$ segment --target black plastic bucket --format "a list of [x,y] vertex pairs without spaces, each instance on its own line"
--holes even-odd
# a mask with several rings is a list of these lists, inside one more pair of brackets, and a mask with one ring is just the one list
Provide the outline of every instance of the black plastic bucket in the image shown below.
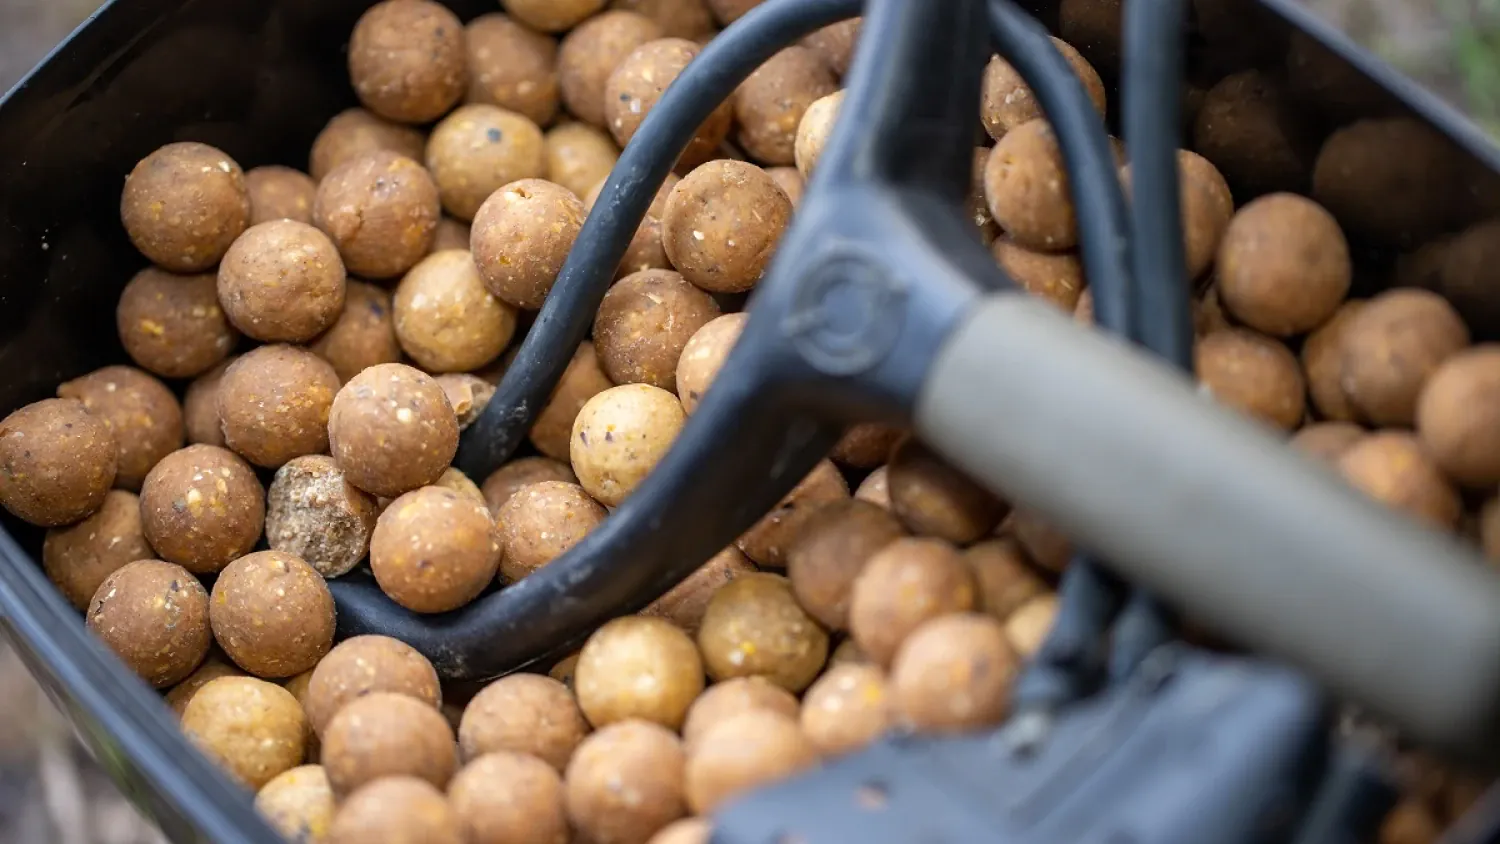
[[[122,181],[136,161],[167,141],[194,140],[215,144],[247,168],[268,163],[300,163],[327,117],[353,103],[342,52],[349,31],[370,0],[113,0],[97,13],[0,103],[0,374],[0,414],[52,394],[58,382],[125,358],[115,331],[114,310],[120,288],[144,263],[125,237],[118,211]],[[87,633],[78,614],[56,593],[38,566],[42,532],[6,516],[0,545],[0,627],[126,794],[176,841],[278,842],[252,809],[250,797],[189,746],[161,700]],[[1500,147],[1453,108],[1417,87],[1288,0],[1268,0],[1273,15],[1244,3],[1195,3],[1198,8],[1221,5],[1254,24],[1231,28],[1237,46],[1195,31],[1191,81],[1201,86],[1247,65],[1269,62],[1272,77],[1288,58],[1288,34],[1300,31],[1329,49],[1310,52],[1329,83],[1295,101],[1313,151],[1329,132],[1371,114],[1414,114],[1455,143],[1457,206],[1481,209],[1443,225],[1444,232],[1462,228],[1484,209],[1500,214]],[[1377,286],[1387,283],[1395,256],[1420,244],[1361,243],[1362,278]],[[1104,39],[1072,39],[1108,76],[1111,45]],[[495,10],[494,2],[448,0],[465,19]],[[1056,7],[1035,9],[1043,21],[1056,25]],[[1493,326],[1475,325],[1477,337],[1494,336]]]

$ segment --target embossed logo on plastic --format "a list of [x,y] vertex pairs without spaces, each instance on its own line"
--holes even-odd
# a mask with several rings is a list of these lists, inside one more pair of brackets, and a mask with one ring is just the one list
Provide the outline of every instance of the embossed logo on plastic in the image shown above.
[[805,360],[816,369],[828,375],[849,376],[864,372],[879,363],[895,344],[905,317],[906,286],[873,258],[852,249],[845,248],[823,260],[821,266],[809,274],[795,295],[789,313],[783,321],[782,330]]

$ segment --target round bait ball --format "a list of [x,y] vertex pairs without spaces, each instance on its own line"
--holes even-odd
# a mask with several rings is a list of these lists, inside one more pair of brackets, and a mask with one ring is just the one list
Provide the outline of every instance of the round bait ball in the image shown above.
[[420,842],[427,844],[468,844],[461,821],[443,792],[424,780],[408,776],[390,776],[371,782],[347,797],[340,806],[329,833],[328,844],[360,844],[380,840]]
[[500,566],[501,575],[508,584],[518,581],[560,556],[580,542],[605,519],[607,512],[577,484],[554,481],[545,481],[524,487],[511,496],[495,515],[503,551]]
[[611,287],[602,300],[594,323],[593,338],[604,372],[614,384],[643,383],[676,392],[676,366],[687,343],[700,328],[722,314],[711,296],[689,283],[680,274],[666,270],[646,270],[627,276]]
[[852,635],[862,650],[883,667],[891,664],[902,641],[925,621],[944,615],[972,610],[976,602],[974,578],[957,550],[939,539],[903,538],[890,543],[873,555],[854,582],[850,601],[849,622]]
[[334,460],[326,455],[308,455],[290,460],[277,471],[267,493],[266,537],[271,549],[293,555],[305,561],[324,578],[337,577],[350,571],[365,557],[378,514],[375,499],[348,483]]
[[1008,618],[1014,611],[1031,599],[1049,591],[1046,583],[1034,571],[1030,560],[1020,542],[1011,536],[981,542],[963,551],[963,559],[970,569],[977,588],[975,609],[1001,620]]
[[470,762],[491,753],[506,752],[531,755],[542,760],[559,772],[563,771],[574,751],[589,732],[589,727],[571,691],[561,681],[533,674],[518,673],[497,679],[479,692],[464,710],[458,732],[458,738],[463,759]]
[[148,559],[130,563],[107,575],[90,601],[86,615],[88,628],[132,670],[155,688],[168,688],[191,674],[205,658],[210,644],[208,595],[196,578],[178,565]]
[[[1032,91],[1020,74],[1010,63],[998,56],[992,56],[986,68],[982,85],[981,119],[990,137],[998,141],[1012,129],[1030,121],[1045,116]],[[1106,94],[1104,85],[1098,73],[1079,52],[1066,42],[1054,37],[1052,42],[1084,87],[1091,103],[1102,118],[1106,111]]]
[[612,9],[584,21],[562,39],[557,64],[562,100],[572,114],[585,123],[600,127],[607,126],[605,112],[605,89],[612,71],[637,48],[664,36],[662,27],[651,18],[633,11]]
[[694,39],[711,37],[717,32],[712,16],[702,0],[612,0],[611,8],[634,11],[649,17],[658,23],[667,37]]
[[992,617],[968,612],[930,620],[912,632],[898,650],[891,671],[892,701],[901,719],[916,729],[926,731],[968,731],[999,724],[1009,710],[1009,688],[1020,664],[1007,642],[1001,621]]
[[473,761],[455,775],[448,789],[449,804],[464,829],[468,844],[560,844],[569,838],[562,779],[555,770],[540,760],[526,755],[504,752],[488,754]]
[[1395,289],[1371,298],[1349,321],[1342,331],[1340,384],[1353,407],[1366,421],[1383,426],[1410,425],[1414,420],[1418,398],[1427,379],[1442,362],[1469,344],[1469,331],[1451,305],[1435,293],[1412,289]]
[[315,182],[320,182],[341,165],[370,153],[385,151],[412,159],[421,159],[425,143],[422,133],[411,127],[390,122],[362,108],[351,108],[337,114],[331,118],[315,139],[311,150],[309,172]]
[[266,342],[307,342],[332,326],[344,309],[346,285],[345,269],[335,245],[324,233],[306,223],[289,220],[278,220],[254,225],[235,241],[219,266],[217,286],[219,300],[230,322],[245,335]]
[[163,458],[145,478],[140,496],[142,527],[147,540],[163,559],[180,564],[191,572],[202,574],[218,572],[235,559],[249,552],[261,535],[265,516],[264,490],[251,467],[241,457],[223,448],[205,445],[190,445]]
[[[651,269],[673,269],[662,242],[661,219],[665,212],[667,201],[680,180],[676,174],[668,174],[655,195],[640,225],[632,237],[617,271],[617,277],[621,278],[631,273]],[[601,194],[606,183],[603,179],[590,189],[585,198],[585,208],[591,210]]]
[[830,459],[841,466],[857,469],[872,469],[886,463],[893,447],[900,442],[905,433],[902,429],[879,423],[859,423],[849,427],[830,453]]
[[806,188],[806,182],[800,172],[794,167],[781,166],[767,168],[766,172],[786,194],[794,209],[800,202]]
[[325,772],[320,765],[303,765],[284,772],[263,786],[256,795],[254,803],[256,810],[282,835],[291,841],[326,842],[336,809],[335,800]]
[[754,710],[763,710],[796,719],[799,711],[799,702],[792,693],[761,676],[731,678],[709,686],[690,707],[681,731],[687,752],[691,755],[704,735],[720,723],[739,714]]
[[[401,275],[429,253],[441,210],[438,190],[430,175],[417,161],[394,152],[379,150],[353,158],[328,174],[320,184],[314,203],[314,222],[335,244],[348,272],[367,279],[384,279]],[[422,0],[387,0],[387,2],[418,2]]]
[[1365,436],[1367,432],[1353,423],[1335,421],[1311,424],[1298,431],[1290,440],[1290,445],[1312,459],[1329,466],[1336,466],[1342,455],[1351,447]]
[[1227,329],[1212,333],[1200,339],[1195,349],[1195,369],[1200,383],[1220,402],[1282,430],[1291,431],[1300,425],[1304,417],[1306,385],[1296,358],[1282,343],[1272,338],[1244,329]]
[[570,450],[572,467],[584,489],[595,499],[606,506],[618,506],[645,478],[666,453],[685,421],[685,415],[675,396],[662,389],[642,384],[632,384],[610,388],[589,399],[580,410],[574,422]]
[[786,578],[770,574],[747,574],[724,586],[710,600],[696,639],[709,673],[716,681],[734,677],[761,676],[793,692],[800,692],[810,684],[826,662],[828,651],[828,635],[798,604]]
[[883,672],[876,666],[865,664],[844,664],[833,666],[810,687],[801,705],[800,724],[802,732],[821,753],[832,756],[845,754],[860,750],[877,739],[890,728],[892,719],[887,682]]
[[693,641],[681,629],[662,619],[640,616],[626,616],[607,623],[591,636],[582,649],[574,680],[580,706],[595,728],[630,719],[645,719],[677,731],[681,727],[688,708],[705,687],[703,665]]
[[486,507],[447,488],[423,487],[400,496],[380,515],[370,541],[370,565],[380,588],[397,603],[415,612],[436,613],[456,609],[472,601],[495,576],[499,564],[500,548],[495,526]]
[[456,417],[439,383],[417,369],[400,364],[381,364],[366,369],[347,382],[334,397],[328,423],[330,452],[350,483],[371,494],[391,498],[436,481],[449,465],[457,449],[458,431]]
[[363,785],[385,777],[413,776],[440,788],[446,786],[456,767],[456,747],[453,733],[444,717],[433,706],[406,695],[387,692],[373,692],[348,703],[333,716],[322,733],[321,760],[335,795],[347,796]]
[[463,24],[442,4],[425,0],[384,0],[365,11],[354,27],[347,50],[349,75],[356,94],[367,109],[387,119],[412,124],[426,123],[444,114],[458,101],[467,87],[468,79]]
[[1444,230],[1448,225],[1459,184],[1457,165],[1463,157],[1443,135],[1421,120],[1404,117],[1364,119],[1335,130],[1324,142],[1312,170],[1312,195],[1353,237],[1399,247],[1413,247]]
[[187,378],[200,375],[225,359],[231,351],[239,336],[227,319],[217,300],[216,275],[176,276],[151,267],[137,274],[122,291],[116,312],[118,332],[126,352],[138,366],[158,376],[168,378]]
[[726,719],[709,730],[701,739],[687,762],[685,774],[688,803],[694,812],[707,815],[734,797],[793,775],[816,765],[819,760],[817,748],[802,732],[796,720],[781,714],[757,709]]
[[[604,110],[607,127],[622,148],[627,145],[668,87],[702,49],[697,43],[679,38],[663,38],[643,44],[628,54],[609,74],[604,91]],[[727,101],[716,108],[690,141],[676,164],[679,171],[690,170],[715,157],[733,122],[733,105]]]
[[463,372],[481,368],[500,356],[515,334],[517,315],[513,308],[491,295],[481,279],[470,253],[465,250],[448,250],[434,253],[423,259],[405,275],[396,289],[393,301],[395,333],[402,348],[421,367],[431,373]]
[[690,415],[695,410],[743,331],[749,315],[743,312],[727,314],[713,319],[696,331],[685,346],[678,360],[676,374],[677,391],[685,412]]
[[1282,193],[1264,196],[1246,205],[1235,215],[1226,232],[1217,259],[1218,290],[1222,303],[1235,318],[1252,328],[1278,336],[1290,336],[1308,331],[1326,322],[1346,296],[1353,278],[1348,247],[1334,217],[1315,203],[1300,196]]
[[794,140],[794,165],[805,179],[811,179],[818,158],[832,133],[844,95],[843,91],[839,90],[814,101],[807,107],[797,128]]
[[998,499],[963,473],[948,464],[914,438],[908,438],[894,449],[888,464],[888,481],[893,511],[914,533],[937,537],[959,544],[969,543],[989,534],[1009,510],[1009,505]]
[[766,165],[792,165],[795,161],[794,148],[798,128],[806,111],[812,103],[839,90],[832,71],[816,52],[804,46],[790,46],[778,52],[753,72],[737,89],[733,98],[739,144],[750,157]]
[[202,143],[172,143],[160,148],[139,162],[127,177],[121,200],[121,218],[130,240],[143,255],[165,270],[184,273],[201,272],[214,266],[249,224],[251,207],[244,174],[239,165],[222,151]]
[[499,468],[486,479],[481,488],[482,493],[492,513],[498,513],[501,508],[515,492],[531,484],[546,481],[577,482],[577,478],[566,464],[546,457],[524,457],[512,461]]
[[[1180,150],[1178,156],[1179,180],[1179,200],[1184,248],[1184,265],[1189,279],[1201,278],[1213,264],[1221,246],[1221,242],[1234,214],[1232,198],[1227,196],[1227,187],[1210,163],[1191,153]],[[1132,168],[1127,164],[1120,169],[1121,180],[1128,198],[1132,183]],[[1214,172],[1205,174],[1203,167]]]
[[764,170],[744,162],[721,159],[700,166],[681,180],[670,194],[662,220],[662,242],[669,260],[688,281],[712,293],[737,293],[752,289],[759,281],[791,217],[791,201]]
[[1069,187],[1070,183],[1055,134],[1045,120],[1037,119],[1013,128],[996,144],[985,167],[985,194],[994,220],[1016,244],[1038,251],[1059,251],[1071,249],[1077,244],[1077,222]]
[[488,290],[502,301],[520,309],[537,310],[541,308],[582,226],[585,214],[582,204],[573,194],[560,186],[540,179],[525,179],[506,185],[490,195],[475,215],[471,238],[473,258]]
[[1046,571],[1059,574],[1065,569],[1073,554],[1073,547],[1069,538],[1032,510],[1018,509],[1011,514],[1004,526],[1005,530],[1021,544],[1030,561]]
[[1119,66],[1122,36],[1122,0],[1062,0],[1057,9],[1058,21],[1057,30],[1061,37],[1081,51],[1095,67],[1102,67],[1109,73],[1115,73]]
[[427,142],[425,158],[426,166],[438,188],[443,208],[450,214],[462,220],[471,220],[482,204],[496,190],[519,179],[540,178],[546,172],[542,132],[535,123],[520,114],[491,105],[469,104],[458,108],[437,124]]
[[332,365],[342,385],[370,366],[398,362],[401,357],[401,349],[395,333],[391,294],[384,289],[358,281],[348,281],[344,305],[334,324],[308,347]]
[[[1426,258],[1429,263],[1431,276],[1421,285],[1440,293],[1451,302],[1470,324],[1482,333],[1491,334],[1500,324],[1500,298],[1493,295],[1500,282],[1500,219],[1492,219],[1474,225],[1448,240],[1431,241],[1407,260]],[[1398,258],[1398,272],[1401,265]]]
[[684,580],[642,610],[640,614],[664,618],[693,636],[698,632],[709,601],[719,588],[744,574],[756,572],[756,567],[736,548],[732,546],[721,551]]
[[1224,77],[1205,93],[1192,132],[1192,148],[1217,167],[1240,196],[1255,196],[1283,191],[1302,192],[1308,181],[1310,157],[1294,105],[1274,81],[1260,71],[1244,70]]
[[211,646],[207,656],[195,671],[165,693],[164,701],[173,712],[179,724],[188,704],[200,689],[213,680],[226,676],[239,677],[248,676],[225,657],[215,648]]
[[219,385],[225,372],[235,359],[230,358],[192,381],[185,391],[182,406],[187,443],[205,444],[223,447],[224,443],[222,428],[217,406]]
[[546,32],[563,32],[573,28],[600,11],[608,0],[503,0],[502,5],[507,12],[526,25],[534,29]]
[[847,500],[849,496],[848,486],[842,475],[829,460],[822,461],[768,513],[737,540],[737,545],[751,560],[764,567],[781,569],[786,566],[787,554],[804,528],[816,515],[820,507]]
[[1416,437],[1405,432],[1387,431],[1369,435],[1348,448],[1339,459],[1338,467],[1345,478],[1356,488],[1389,507],[1406,513],[1438,529],[1453,530],[1462,514],[1462,505],[1457,492]]
[[[588,124],[575,121],[561,124],[549,130],[544,137],[546,166],[546,172],[550,179],[579,197],[586,197],[596,185],[601,185],[613,169],[620,152],[610,135],[603,130]],[[585,199],[585,208],[593,204]]]
[[628,720],[609,725],[583,740],[568,765],[565,776],[565,803],[574,830],[597,844],[628,844],[645,841],[664,826],[688,813],[684,793],[684,754],[677,736],[667,729],[648,721]]
[[128,563],[153,557],[154,553],[146,541],[142,530],[138,497],[128,491],[110,490],[97,511],[75,525],[47,530],[42,549],[43,569],[49,579],[75,608],[84,611],[105,578]]
[[481,416],[488,402],[495,392],[495,386],[481,378],[465,373],[451,373],[437,376],[435,380],[439,383],[454,410],[458,425],[461,431],[466,429]]
[[810,517],[792,545],[787,558],[788,575],[798,603],[821,624],[832,630],[846,630],[848,625],[848,609],[852,585],[872,555],[905,534],[900,522],[887,511],[869,502],[847,499],[824,505]]
[[709,844],[712,828],[709,822],[703,818],[694,817],[680,819],[664,827],[651,837],[646,844]]
[[1014,653],[1022,660],[1031,659],[1040,649],[1048,633],[1053,626],[1058,610],[1057,596],[1050,593],[1032,599],[1015,611],[1005,623],[1006,638]]
[[335,715],[351,702],[377,692],[407,695],[437,710],[441,703],[441,687],[435,670],[429,661],[409,645],[388,637],[376,635],[360,635],[341,641],[319,661],[308,682],[306,701],[306,713],[314,733],[322,735]]
[[1500,482],[1500,395],[1500,346],[1486,345],[1471,348],[1449,358],[1435,370],[1425,384],[1419,398],[1416,414],[1416,430],[1428,453],[1447,476],[1468,487],[1490,487]]
[[801,43],[816,52],[835,73],[841,77],[848,73],[861,28],[862,18],[853,18],[826,26],[803,38]]
[[181,725],[184,734],[202,751],[235,779],[256,791],[281,774],[301,764],[305,756],[306,721],[300,706],[292,694],[276,684],[249,677],[229,676],[211,680],[194,694],[184,710]]
[[210,615],[215,640],[234,662],[249,673],[265,678],[286,678],[313,669],[333,645],[335,614],[333,599],[324,579],[311,566],[293,555],[278,551],[263,551],[244,556],[224,568],[214,585]]
[[162,382],[142,371],[128,366],[107,366],[79,378],[65,382],[57,388],[58,398],[79,400],[90,414],[102,420],[113,436],[118,447],[114,485],[129,490],[139,490],[146,475],[159,460],[182,446],[184,441],[183,412],[174,395]]
[[1308,392],[1313,407],[1324,419],[1340,421],[1355,421],[1359,415],[1344,392],[1342,381],[1342,348],[1343,336],[1353,317],[1366,302],[1362,299],[1354,299],[1342,304],[1325,323],[1306,337],[1302,346],[1301,361],[1308,386]]
[[556,115],[559,101],[559,82],[556,70],[558,45],[553,37],[535,31],[503,14],[491,13],[473,19],[465,29],[469,81],[466,102],[493,105],[524,115],[539,126],[547,126]]
[[1035,251],[1018,245],[1007,237],[999,237],[992,242],[991,251],[1001,269],[1029,293],[1055,304],[1066,313],[1071,313],[1076,309],[1085,285],[1082,266],[1077,255],[1070,253],[1051,253]]
[[311,351],[291,345],[259,346],[237,359],[226,371],[217,390],[217,404],[226,446],[255,464],[273,469],[296,457],[324,452],[328,447],[328,423],[333,400],[340,388],[337,374],[331,365]]
[[310,224],[312,219],[312,205],[318,184],[306,174],[294,169],[278,165],[269,165],[250,169],[244,176],[250,202],[251,212],[249,223],[252,227],[261,223],[277,220],[290,220]]
[[573,425],[579,412],[587,401],[616,384],[604,373],[595,344],[585,341],[579,345],[547,403],[536,417],[529,434],[530,442],[544,455],[558,461],[569,460]]

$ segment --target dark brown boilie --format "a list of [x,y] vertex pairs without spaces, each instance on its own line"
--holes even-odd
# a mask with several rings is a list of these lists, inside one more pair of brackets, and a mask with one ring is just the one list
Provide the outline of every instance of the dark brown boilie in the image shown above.
[[787,558],[788,575],[798,602],[823,625],[832,630],[846,630],[848,625],[848,608],[853,584],[872,554],[906,534],[900,522],[886,510],[868,502],[850,499],[827,504],[813,515],[792,545]]
[[231,561],[249,552],[261,535],[264,519],[264,491],[253,470],[242,458],[227,449],[205,445],[190,445],[165,457],[149,473],[143,485],[140,498],[143,530],[147,540],[163,559],[180,564],[193,573],[205,574],[219,571]]
[[[990,137],[996,140],[1003,138],[1011,129],[1044,115],[1030,87],[1011,64],[998,56],[992,56],[984,72],[980,113],[981,119]],[[1106,95],[1103,83],[1098,73],[1078,51],[1066,42],[1054,37],[1052,42],[1084,87],[1090,101],[1103,118],[1106,108]]]
[[251,205],[243,171],[235,161],[218,149],[201,143],[171,143],[157,150],[138,163],[126,179],[121,201],[121,220],[135,247],[156,265],[173,272],[201,272],[214,266],[250,222]]
[[528,485],[544,481],[577,482],[577,478],[567,464],[551,458],[534,456],[516,459],[499,468],[484,481],[481,490],[492,513],[497,513],[513,494]]
[[841,77],[848,72],[860,31],[862,22],[862,18],[853,18],[837,23],[828,25],[803,38],[801,43],[818,54],[835,74]]
[[524,115],[540,126],[547,126],[556,116],[559,100],[559,81],[555,68],[557,61],[557,42],[551,36],[537,32],[501,13],[489,13],[474,19],[465,29],[469,82],[466,102],[495,105]]
[[703,0],[611,0],[611,8],[638,12],[656,21],[662,29],[665,36],[695,40],[708,37],[715,33],[714,20]]
[[816,52],[804,46],[790,46],[778,52],[753,72],[737,89],[733,98],[739,144],[749,156],[767,166],[794,164],[794,144],[798,127],[808,107],[815,101],[839,89],[833,73]]
[[445,612],[465,605],[480,593],[497,574],[501,550],[494,522],[485,506],[444,487],[429,486],[409,492],[396,499],[380,516],[370,540],[370,566],[382,590],[399,604],[414,612],[429,613]]
[[603,297],[595,320],[593,332],[595,344],[604,372],[614,384],[645,383],[675,392],[677,365],[685,346],[699,328],[722,314],[710,295],[686,281],[680,274],[665,270],[646,270],[628,276],[616,283]]
[[348,272],[364,278],[383,279],[403,274],[429,252],[441,210],[438,190],[430,175],[416,160],[382,149],[356,157],[335,169],[321,182],[314,204],[314,222],[335,244]]
[[300,347],[285,345],[259,346],[239,358],[226,370],[217,390],[217,405],[226,446],[256,465],[275,469],[294,457],[325,452],[328,448],[328,421],[331,407],[340,382],[334,368],[319,356]]
[[841,466],[859,469],[872,469],[886,463],[892,449],[904,435],[904,431],[900,428],[880,423],[859,423],[849,427],[830,453],[830,459]]
[[322,576],[304,561],[288,553],[273,550],[253,553],[235,560],[220,573],[214,585],[209,611],[215,641],[238,666],[261,678],[288,678],[312,669],[333,645],[335,613],[333,599]]
[[78,399],[48,399],[24,406],[0,420],[0,503],[12,514],[37,526],[52,527],[72,524],[96,511],[103,503],[117,473],[119,448],[108,424],[88,411]]
[[919,534],[939,537],[960,544],[973,542],[991,532],[1009,510],[1009,506],[957,469],[948,464],[914,438],[908,438],[893,450],[888,466],[888,483],[894,512],[910,529]]
[[440,385],[427,374],[402,364],[386,364],[370,367],[348,381],[335,396],[328,420],[329,450],[350,483],[374,495],[392,497],[436,481],[450,463],[457,447],[458,431],[456,417]]
[[580,120],[598,127],[605,127],[605,88],[611,72],[634,50],[644,44],[665,37],[662,28],[656,21],[642,14],[624,10],[609,10],[585,21],[563,38],[557,59],[558,75],[562,98],[571,113]]
[[317,183],[308,175],[292,168],[276,165],[266,165],[246,171],[245,178],[251,206],[250,226],[274,220],[287,219],[311,224],[313,200],[316,192]]
[[104,579],[126,564],[155,556],[146,540],[141,525],[139,502],[136,495],[122,490],[111,490],[106,495],[100,508],[82,521],[70,526],[48,530],[43,545],[41,558],[44,571],[49,579],[75,608],[84,610]]
[[661,617],[675,624],[690,634],[696,634],[700,627],[709,601],[720,588],[742,575],[759,571],[737,548],[731,546],[720,552],[669,591],[642,610],[640,614]]
[[1295,110],[1275,82],[1259,71],[1247,70],[1224,77],[1206,93],[1192,133],[1192,147],[1217,167],[1238,194],[1252,196],[1281,191],[1301,192],[1307,184],[1311,160]]
[[230,357],[191,382],[184,393],[182,408],[187,442],[223,446],[224,442],[217,405],[218,388],[224,374],[235,359]]
[[1458,164],[1461,155],[1448,140],[1429,125],[1409,117],[1362,120],[1333,132],[1324,142],[1312,171],[1312,197],[1329,210],[1351,237],[1389,247],[1414,247],[1447,228],[1460,192]]
[[331,326],[338,318],[345,304],[346,279],[344,265],[332,240],[310,224],[289,220],[276,220],[252,226],[233,243],[219,267],[217,283],[218,298],[230,322],[245,335],[264,342],[307,342]]
[[800,537],[800,533],[817,515],[820,507],[849,499],[849,491],[847,483],[837,468],[829,460],[823,460],[769,512],[739,538],[736,544],[751,560],[764,567],[782,568],[786,566],[788,553]]
[[368,367],[384,363],[394,363],[400,360],[401,352],[394,328],[391,294],[384,289],[358,281],[348,281],[343,309],[334,324],[308,347],[331,364],[343,384]]
[[136,492],[149,471],[160,459],[183,445],[184,437],[183,413],[174,395],[164,384],[141,370],[126,366],[108,366],[59,385],[57,393],[60,398],[79,399],[89,413],[99,418],[110,430],[118,447],[115,486]]
[[90,602],[86,615],[88,627],[132,670],[155,688],[168,688],[192,673],[207,654],[212,638],[209,631],[209,597],[200,583],[186,569],[157,560],[140,560],[121,567],[104,579]]
[[[624,58],[611,72],[605,86],[604,106],[607,126],[621,147],[626,146],[669,86],[701,49],[697,43],[679,38],[664,38],[642,44]],[[690,141],[677,163],[678,172],[687,171],[711,159],[733,123],[733,106],[727,100],[713,112]]]
[[137,365],[158,376],[169,378],[189,378],[204,373],[229,356],[239,335],[229,322],[217,299],[217,277],[213,274],[185,276],[174,275],[149,266],[136,275],[122,291],[116,314],[118,332],[126,352]]
[[444,5],[426,0],[384,0],[365,11],[353,28],[347,51],[349,74],[354,89],[364,106],[385,119],[421,125],[446,113],[459,99],[468,85],[468,75],[463,25]]

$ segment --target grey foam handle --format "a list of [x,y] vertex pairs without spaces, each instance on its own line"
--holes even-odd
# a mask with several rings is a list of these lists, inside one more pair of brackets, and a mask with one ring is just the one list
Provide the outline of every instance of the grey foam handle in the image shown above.
[[1268,430],[1218,405],[1183,376],[1121,342],[1076,324],[1053,307],[1020,294],[1000,294],[984,300],[941,348],[917,405],[917,430],[930,445],[992,488],[1038,511],[1085,546],[1103,554],[1117,571],[1234,639],[1306,669],[1344,697],[1385,715],[1416,737],[1488,765],[1500,758],[1495,740],[1500,712],[1500,579],[1461,544],[1370,502],[1329,471],[1300,457]]

